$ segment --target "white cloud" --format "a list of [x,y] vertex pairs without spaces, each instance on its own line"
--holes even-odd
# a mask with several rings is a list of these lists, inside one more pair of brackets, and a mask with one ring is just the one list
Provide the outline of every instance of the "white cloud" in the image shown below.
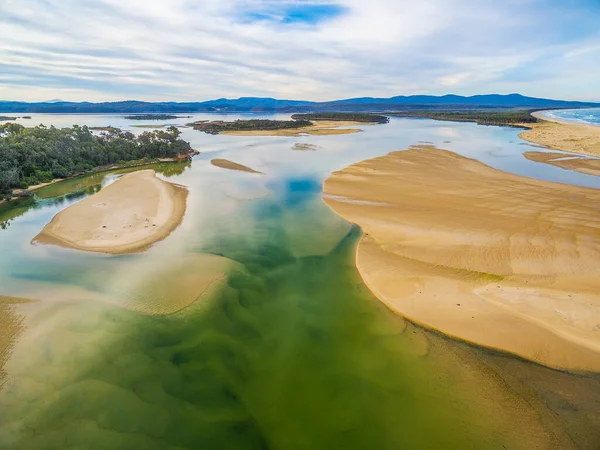
[[[286,0],[171,0],[5,0],[0,3],[0,99],[40,100],[57,97],[73,100],[141,99],[146,100],[199,100],[250,95],[322,100],[364,95],[383,96],[417,93],[441,94],[450,91],[466,94],[519,91],[532,95],[600,100],[597,82],[589,73],[600,73],[597,39],[598,9],[578,0],[579,9],[551,0],[494,1],[490,0],[371,0],[309,1],[313,4],[340,4],[346,13],[318,23],[286,23],[280,20],[252,20],[252,12],[273,10],[280,19]],[[296,6],[307,4],[306,0],[286,1]],[[565,61],[578,71],[567,71]]]

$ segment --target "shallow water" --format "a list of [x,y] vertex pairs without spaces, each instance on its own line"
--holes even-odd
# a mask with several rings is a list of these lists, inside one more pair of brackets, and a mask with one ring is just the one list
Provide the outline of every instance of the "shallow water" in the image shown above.
[[[336,216],[321,202],[321,184],[329,173],[354,162],[428,141],[517,174],[596,187],[599,179],[526,160],[515,129],[394,118],[389,125],[365,126],[363,133],[343,136],[271,137],[210,136],[185,128],[182,136],[201,152],[190,165],[156,167],[161,177],[189,187],[188,209],[182,225],[169,237],[140,255],[109,256],[30,244],[31,240],[59,210],[112,182],[118,174],[101,174],[50,186],[16,208],[0,212],[0,294],[43,300],[14,307],[28,328],[20,335],[5,369],[11,378],[0,393],[0,448],[270,448],[277,449],[356,448],[569,448],[573,441],[582,447],[600,442],[593,435],[597,378],[572,376],[550,387],[539,381],[554,379],[556,372],[521,361],[471,348],[418,328],[390,313],[367,291],[354,267],[354,247],[360,231]],[[194,270],[200,278],[206,254],[228,261],[228,276],[198,290],[196,303],[166,314],[165,307]],[[124,126],[130,124],[117,116],[63,116],[33,116],[55,126],[78,124]],[[215,168],[208,162],[219,156],[267,173],[263,176]],[[579,417],[564,409],[563,396],[586,415]],[[316,145],[317,151],[292,150],[297,142]],[[570,393],[583,390],[591,404],[583,404]]]

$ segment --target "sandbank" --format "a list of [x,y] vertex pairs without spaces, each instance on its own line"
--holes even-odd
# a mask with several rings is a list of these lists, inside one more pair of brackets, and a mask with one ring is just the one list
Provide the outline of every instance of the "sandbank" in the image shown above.
[[338,128],[338,127],[371,125],[374,123],[350,121],[338,121],[320,120],[318,121],[313,121],[313,126],[296,128],[273,130],[239,131],[228,131],[220,132],[220,134],[227,135],[250,136],[300,136],[305,134],[316,135],[333,135],[350,134],[360,132],[360,129],[352,128]]
[[592,125],[578,124],[574,124],[547,117],[540,112],[535,112],[531,114],[543,122],[521,125],[530,129],[519,134],[519,137],[527,141],[544,145],[555,150],[560,150],[595,156],[600,156],[600,127]]
[[548,164],[567,170],[571,170],[590,175],[600,176],[600,159],[589,158],[584,156],[578,156],[552,152],[529,151],[522,154],[527,158],[532,161]]
[[597,212],[600,196],[599,190],[536,180],[503,172],[452,152],[424,146],[361,162],[335,173],[324,182],[325,201],[337,214],[362,227],[364,234],[357,248],[356,264],[366,284],[391,309],[420,324],[473,343],[509,352],[551,367],[572,370],[600,371],[600,217]]
[[165,238],[178,226],[184,215],[186,207],[187,190],[180,186],[166,182],[156,177],[154,170],[148,169],[127,174],[109,186],[58,213],[39,235],[34,238],[33,243],[53,244],[88,251],[118,254],[140,251]]
[[263,174],[263,172],[260,172],[243,165],[234,162],[226,159],[212,159],[211,162],[212,165],[225,169],[240,171],[251,173],[259,174]]

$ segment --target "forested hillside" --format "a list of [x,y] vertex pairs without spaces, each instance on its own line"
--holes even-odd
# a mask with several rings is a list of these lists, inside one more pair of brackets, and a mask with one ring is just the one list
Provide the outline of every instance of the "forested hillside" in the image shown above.
[[26,188],[31,185],[48,182],[56,178],[65,178],[91,171],[96,168],[145,159],[189,157],[194,151],[187,142],[180,139],[180,132],[176,127],[144,133],[137,135],[114,128],[107,129],[96,135],[86,126],[76,126],[60,129],[41,125],[33,128],[27,128],[15,123],[0,124],[0,197],[10,196],[13,188]]

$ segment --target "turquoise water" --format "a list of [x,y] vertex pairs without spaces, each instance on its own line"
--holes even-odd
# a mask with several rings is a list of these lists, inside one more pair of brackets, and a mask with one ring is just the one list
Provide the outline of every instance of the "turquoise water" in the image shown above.
[[[14,314],[23,318],[25,326],[5,367],[9,380],[0,392],[0,448],[98,448],[357,449],[570,448],[572,441],[598,443],[589,439],[598,410],[572,401],[582,391],[594,397],[595,378],[568,377],[549,387],[555,372],[525,362],[476,350],[416,327],[388,311],[367,291],[354,266],[354,248],[360,231],[331,212],[321,200],[321,183],[331,172],[357,161],[418,144],[435,144],[519,174],[598,187],[597,178],[533,163],[521,155],[529,147],[518,140],[514,129],[395,118],[389,125],[365,126],[362,133],[342,136],[276,137],[211,136],[183,128],[184,136],[201,152],[189,165],[157,167],[159,176],[189,187],[188,208],[181,226],[165,240],[139,255],[109,256],[29,243],[57,212],[115,180],[118,174],[101,174],[41,190],[36,198],[0,214],[0,294],[41,300],[14,306]],[[57,126],[81,124],[124,126],[113,116],[47,116],[42,119]],[[263,176],[215,168],[208,161],[218,156],[267,173]],[[226,276],[207,287],[193,284],[214,269],[215,262],[227,262]],[[196,299],[184,308],[168,309],[184,290]],[[293,151],[298,142],[318,146],[316,151]],[[585,412],[573,426],[574,409]]]
[[600,126],[600,108],[590,108],[588,109],[576,109],[562,110],[548,111],[542,112],[544,116],[574,123]]

